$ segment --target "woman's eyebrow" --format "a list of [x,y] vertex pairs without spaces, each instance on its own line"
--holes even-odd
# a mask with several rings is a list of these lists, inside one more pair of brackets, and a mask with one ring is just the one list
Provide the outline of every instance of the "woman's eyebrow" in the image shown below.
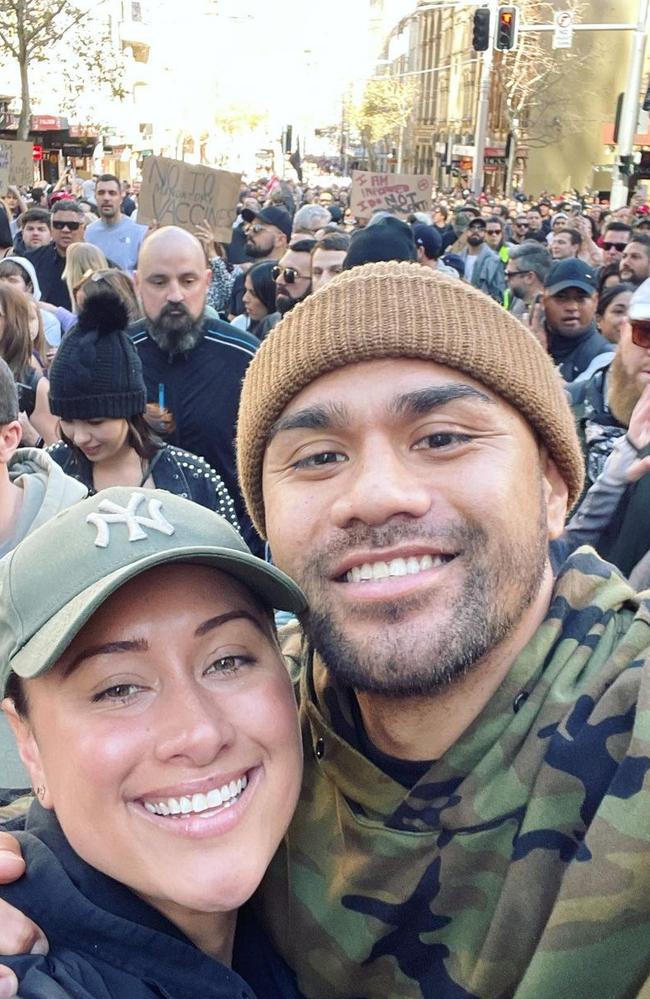
[[67,678],[86,660],[95,656],[128,652],[141,652],[146,651],[149,647],[147,642],[143,639],[135,639],[116,642],[109,642],[87,647],[77,654],[63,669],[63,677]]
[[261,623],[254,614],[244,609],[237,609],[218,615],[207,620],[197,627],[194,633],[194,637],[200,637],[232,620],[241,619],[248,620],[265,634],[264,629]]

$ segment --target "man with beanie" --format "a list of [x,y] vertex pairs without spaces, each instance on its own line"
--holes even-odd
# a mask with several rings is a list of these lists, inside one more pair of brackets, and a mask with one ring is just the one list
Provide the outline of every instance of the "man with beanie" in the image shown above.
[[[301,583],[311,608],[284,648],[294,661],[305,743],[304,790],[292,825],[263,886],[258,905],[275,944],[297,973],[299,989],[309,999],[556,997],[621,999],[639,993],[650,970],[650,873],[647,818],[650,735],[646,662],[650,646],[650,607],[589,548],[575,552],[554,578],[547,550],[583,486],[582,460],[570,410],[552,363],[540,343],[498,304],[469,286],[408,263],[380,262],[346,271],[289,313],[263,343],[245,377],[238,426],[238,468],[249,511],[259,531],[268,537],[275,563]],[[30,946],[40,938],[35,928],[4,908],[0,921],[0,951]],[[15,860],[0,868],[6,881],[18,874]]]

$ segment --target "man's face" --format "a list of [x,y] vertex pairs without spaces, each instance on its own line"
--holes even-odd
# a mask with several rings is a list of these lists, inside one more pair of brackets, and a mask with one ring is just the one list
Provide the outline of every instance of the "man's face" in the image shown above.
[[475,247],[480,246],[485,240],[485,227],[474,222],[469,224],[467,239],[468,244]]
[[487,243],[492,249],[497,250],[502,240],[503,232],[501,225],[494,222],[488,222],[485,231],[485,239]]
[[433,220],[435,225],[441,227],[446,226],[447,220],[445,214],[439,210],[435,210],[433,216]]
[[110,221],[117,220],[120,214],[120,209],[122,198],[119,184],[114,181],[100,181],[97,185],[95,195],[98,209],[103,220]]
[[272,256],[280,230],[273,226],[265,223],[256,218],[249,226],[247,230],[245,247],[247,255],[251,258],[256,259],[263,259]]
[[158,324],[168,332],[176,331],[180,334],[187,332],[203,315],[208,288],[213,272],[205,267],[205,261],[200,248],[183,239],[174,240],[169,239],[149,247],[147,252],[142,254],[135,278],[145,315],[152,322]]
[[521,270],[518,261],[510,259],[506,265],[505,274],[508,288],[514,297],[527,301],[531,294],[531,283],[530,278],[532,272],[525,270]]
[[643,244],[631,240],[623,251],[619,267],[620,276],[622,281],[630,282],[637,286],[647,279],[650,275],[650,263],[649,248]]
[[74,211],[61,210],[52,214],[52,240],[56,247],[59,254],[64,256],[69,245],[84,241],[85,222],[82,215]]
[[641,347],[633,343],[631,325],[626,319],[621,325],[620,332],[620,338],[616,354],[617,364],[625,374],[626,380],[634,385],[637,398],[650,381],[650,348]]
[[576,256],[578,247],[574,245],[570,237],[567,233],[560,232],[554,233],[551,240],[550,249],[551,256],[556,260],[564,259]]
[[523,216],[518,216],[513,223],[513,234],[516,240],[520,242],[524,241],[529,231],[530,226],[527,217]]
[[276,282],[276,304],[278,311],[282,314],[286,313],[311,292],[311,261],[310,254],[299,252],[289,249],[279,261]]
[[603,256],[604,264],[607,264],[620,262],[624,250],[630,240],[631,232],[624,230],[617,230],[606,230],[603,239]]
[[268,535],[275,561],[303,586],[310,604],[309,634],[328,666],[356,689],[403,696],[434,692],[468,670],[505,640],[519,634],[533,606],[543,604],[551,584],[547,555],[548,539],[563,531],[567,492],[552,463],[541,456],[535,438],[522,416],[483,385],[457,371],[426,361],[389,359],[350,365],[318,378],[295,397],[285,409],[266,450],[263,468],[263,491]]
[[593,321],[595,315],[597,303],[597,295],[595,291],[591,294],[579,288],[567,288],[553,295],[544,294],[544,309],[548,326],[554,332],[567,337],[578,336],[586,331]]
[[311,260],[312,268],[311,272],[312,280],[312,291],[315,291],[330,281],[342,271],[342,266],[347,252],[343,250],[334,250],[318,249],[314,251]]
[[46,245],[51,241],[51,232],[47,223],[38,221],[27,221],[22,228],[22,236],[26,247],[30,250]]
[[531,231],[538,231],[541,229],[542,221],[542,217],[539,211],[535,209],[528,212],[528,218],[529,224]]

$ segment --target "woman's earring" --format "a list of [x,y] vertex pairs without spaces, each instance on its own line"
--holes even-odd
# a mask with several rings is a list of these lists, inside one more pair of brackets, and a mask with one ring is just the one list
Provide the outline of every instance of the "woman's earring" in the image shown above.
[[41,800],[44,798],[46,789],[45,786],[41,785],[35,788],[35,793],[37,797]]

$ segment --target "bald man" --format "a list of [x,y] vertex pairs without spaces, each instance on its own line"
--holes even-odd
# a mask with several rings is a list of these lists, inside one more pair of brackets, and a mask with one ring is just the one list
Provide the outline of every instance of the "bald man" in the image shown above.
[[212,275],[202,247],[194,236],[177,227],[162,227],[148,236],[141,247],[135,279],[145,315],[143,319],[131,327],[131,336],[142,361],[149,402],[159,405],[171,415],[171,421],[161,421],[167,441],[201,456],[221,475],[236,504],[242,530],[250,546],[259,553],[260,543],[245,514],[236,475],[234,449],[235,427],[242,379],[258,345],[256,338],[218,319],[212,310],[206,310],[206,298]]

